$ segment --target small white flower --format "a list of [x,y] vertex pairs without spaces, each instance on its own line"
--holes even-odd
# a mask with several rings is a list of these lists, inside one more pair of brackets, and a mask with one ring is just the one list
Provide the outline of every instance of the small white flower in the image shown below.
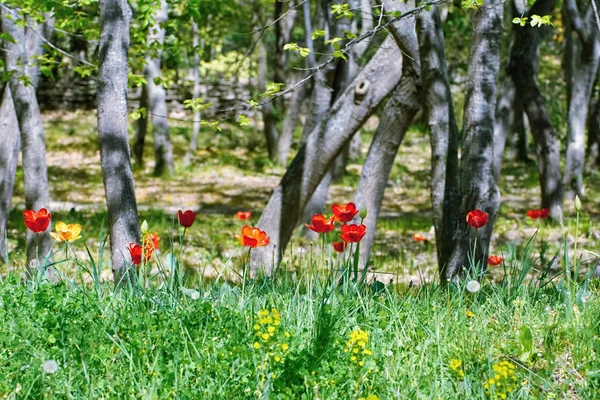
[[476,280],[472,280],[467,283],[466,287],[469,292],[474,293],[478,292],[481,288],[481,284],[477,281]]
[[59,369],[59,367],[58,363],[54,360],[48,360],[43,362],[43,371],[47,374],[52,374],[56,373]]

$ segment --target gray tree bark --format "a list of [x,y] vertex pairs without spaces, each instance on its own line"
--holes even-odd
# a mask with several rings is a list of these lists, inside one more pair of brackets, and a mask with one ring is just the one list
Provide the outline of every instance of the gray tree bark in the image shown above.
[[[142,116],[137,120],[136,129],[133,146],[133,155],[136,163],[139,167],[143,167],[143,160],[145,141],[148,131],[148,120],[151,116],[147,114],[148,115]],[[141,88],[140,103],[139,102],[140,109],[145,109],[147,113],[150,111],[148,91],[148,87],[147,84],[143,84]]]
[[[515,32],[515,41],[511,51],[508,73],[513,80],[517,91],[517,95],[521,100],[528,118],[535,144],[542,195],[541,206],[550,209],[550,214],[553,218],[557,218],[562,204],[562,184],[560,166],[560,147],[553,126],[536,81],[537,70],[536,66],[539,55],[538,51],[541,38],[541,28],[532,30],[530,26],[521,27],[515,24],[513,28]],[[551,14],[557,0],[537,0],[526,15],[530,18],[532,14],[545,15]]]
[[129,30],[132,12],[126,0],[100,0],[100,23],[101,29],[99,49],[98,104],[98,129],[100,145],[101,163],[108,213],[108,225],[110,229],[111,256],[114,279],[117,284],[133,277],[129,272],[130,259],[127,250],[129,243],[140,241],[140,234],[132,171],[131,171],[127,124],[128,55],[129,39]]
[[168,5],[166,0],[161,0],[159,8],[155,16],[156,25],[150,31],[149,42],[158,44],[159,48],[156,55],[148,56],[146,60],[145,72],[147,83],[149,110],[151,114],[154,141],[155,161],[154,176],[160,176],[166,173],[172,173],[174,169],[173,162],[172,146],[169,133],[168,114],[168,110],[166,100],[166,91],[162,85],[155,82],[161,77],[161,70],[162,48],[165,38],[165,27],[160,24],[165,24],[168,19]]
[[359,209],[367,209],[367,215],[363,223],[368,227],[360,245],[360,269],[366,267],[370,257],[375,235],[377,222],[385,190],[396,155],[407,131],[415,115],[420,108],[420,100],[415,79],[409,68],[408,72],[403,72],[401,80],[392,93],[384,108],[379,125],[371,143],[368,154],[362,169],[360,178],[354,201]]
[[454,112],[446,62],[444,40],[439,10],[438,6],[433,6],[431,11],[421,13],[417,21],[424,99],[424,106],[429,125],[432,154],[431,181],[431,196],[434,224],[436,235],[436,246],[439,270],[442,277],[450,258],[457,233],[459,184],[458,179],[459,174],[458,163],[458,129]]
[[[515,103],[517,99],[516,96],[516,90],[513,82],[510,77],[505,77],[500,85],[496,108],[494,127],[494,175],[498,181],[501,175],[501,170],[507,139],[513,133],[512,129],[516,120],[518,111]],[[522,115],[522,107],[521,112]]]
[[17,117],[14,106],[10,88],[6,83],[2,88],[2,93],[0,103],[0,261],[6,263],[9,261],[5,258],[7,251],[5,240],[6,235],[6,226],[11,208],[11,201],[14,187],[15,177],[20,147],[20,134]]
[[280,184],[274,191],[257,225],[271,236],[271,242],[268,246],[255,249],[252,253],[251,265],[254,273],[260,266],[264,266],[266,273],[270,274],[279,261],[305,206],[336,157],[366,120],[397,85],[400,79],[401,59],[399,49],[393,45],[393,40],[388,38],[351,85],[335,103],[327,115],[309,136],[290,165]]
[[[17,26],[6,14],[8,10],[2,9],[2,31],[11,35],[15,39],[16,44],[5,41],[5,59],[7,69],[15,72],[10,79],[10,86],[21,135],[26,208],[36,210],[43,208],[49,209],[50,202],[43,123],[37,100],[35,89],[34,85],[26,85],[22,79],[27,77],[27,71],[31,69],[26,38],[26,28]],[[43,267],[44,261],[51,251],[52,241],[49,232],[50,226],[47,231],[37,235],[29,231],[27,233],[27,253],[28,265],[31,266],[37,255],[37,267]],[[30,21],[33,29],[37,29],[34,22]]]
[[[463,136],[459,184],[461,202],[459,216],[458,235],[454,243],[454,248],[442,277],[450,279],[460,273],[463,267],[469,267],[468,257],[477,239],[476,253],[472,255],[472,262],[483,270],[486,266],[489,244],[497,211],[500,203],[500,195],[494,176],[494,147],[493,149],[496,90],[500,61],[503,9],[501,0],[485,0],[485,8],[474,12],[472,22],[472,31],[468,74],[469,78],[466,89],[465,106],[463,125]],[[489,220],[486,226],[480,229],[478,233],[466,223],[464,218],[468,212],[475,209],[480,209],[488,213]]]
[[[276,121],[272,102],[266,102],[260,106],[263,119],[263,128],[266,140],[268,155],[271,160],[277,160],[277,143],[279,135],[276,126]],[[268,66],[267,51],[265,43],[260,39],[257,44],[258,50],[258,85],[260,91],[264,91],[268,82]]]
[[567,197],[572,198],[576,195],[583,197],[583,171],[585,160],[585,131],[592,90],[600,60],[600,43],[598,39],[598,29],[595,25],[590,5],[584,19],[580,14],[575,0],[565,0],[566,13],[569,18],[570,25],[577,35],[578,45],[574,49],[571,77],[571,92],[569,97],[568,126],[567,134],[568,138],[564,181]]
[[[196,23],[192,20],[192,28],[194,55],[193,70],[192,68],[193,86],[192,97],[195,99],[200,97],[201,93],[200,80],[200,56],[198,50],[199,42],[198,27]],[[197,149],[198,145],[198,139],[201,128],[201,114],[200,110],[195,109],[193,113],[193,121],[192,134],[189,147],[184,160],[184,165],[189,165],[193,156]],[[204,42],[203,40],[202,48],[204,48]]]
[[600,166],[600,101],[596,98],[592,103],[590,110],[590,116],[588,119],[588,152],[590,160],[590,168],[596,168]]
[[283,125],[281,134],[278,141],[278,161],[280,165],[285,166],[287,161],[293,140],[293,134],[299,119],[300,109],[309,92],[309,85],[306,84],[301,86],[294,91],[288,107]]

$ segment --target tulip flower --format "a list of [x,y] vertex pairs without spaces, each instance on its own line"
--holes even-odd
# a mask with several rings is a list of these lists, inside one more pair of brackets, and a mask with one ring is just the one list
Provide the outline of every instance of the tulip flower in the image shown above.
[[152,255],[153,249],[147,246],[143,249],[141,245],[134,243],[130,243],[128,250],[129,250],[133,264],[139,266],[142,262],[142,256],[144,256],[144,262],[148,262]]
[[359,211],[354,203],[351,202],[346,204],[332,204],[332,210],[336,220],[342,223],[346,223],[351,221],[357,215]]
[[196,217],[196,213],[190,210],[185,211],[179,210],[178,212],[178,216],[179,224],[185,228],[188,228],[192,226]]
[[57,241],[72,242],[82,237],[80,234],[83,227],[79,224],[66,224],[63,222],[58,222],[55,227],[56,233],[51,231],[50,235]]
[[338,241],[340,242],[333,242],[332,245],[335,251],[340,253],[344,252],[347,246],[347,243],[343,241]]
[[526,214],[532,219],[540,219],[538,218],[544,219],[548,217],[549,213],[549,208],[545,208],[543,209],[536,209],[528,210]]
[[482,211],[482,210],[477,209],[468,213],[466,219],[467,223],[472,227],[476,229],[477,229],[481,228],[487,224],[488,220],[488,214]]
[[503,261],[503,257],[497,255],[493,255],[488,258],[488,264],[494,266],[500,265],[502,262]]
[[311,217],[312,225],[306,224],[305,225],[307,228],[317,233],[321,233],[323,234],[327,233],[331,231],[335,228],[335,217],[327,218],[322,214],[316,214]]
[[364,224],[358,225],[354,224],[348,225],[346,224],[341,226],[342,233],[343,234],[339,235],[342,240],[347,243],[356,243],[361,241],[364,236],[366,232],[366,227]]
[[415,233],[412,237],[415,241],[420,242],[428,241],[427,240],[427,238],[426,238],[422,235],[418,233]]
[[160,238],[158,234],[156,233],[149,233],[151,234],[147,234],[144,240],[144,245],[146,248],[150,248],[153,250],[158,250],[159,248],[160,242]]
[[254,248],[269,245],[270,239],[266,234],[266,233],[258,228],[254,228],[249,226],[244,226],[241,231],[241,235],[235,235],[235,237],[242,246]]
[[27,228],[34,233],[40,233],[46,231],[49,225],[51,218],[51,213],[48,212],[46,208],[42,208],[36,212],[32,210],[26,210],[23,212],[24,218],[24,222]]
[[239,220],[246,220],[250,218],[252,214],[250,211],[238,211],[236,214],[236,218]]

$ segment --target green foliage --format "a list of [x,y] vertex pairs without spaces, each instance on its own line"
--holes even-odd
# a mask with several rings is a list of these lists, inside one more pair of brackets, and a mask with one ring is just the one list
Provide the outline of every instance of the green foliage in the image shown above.
[[266,89],[264,93],[261,93],[261,97],[274,97],[276,94],[280,92],[283,85],[283,83],[270,82],[266,85]]
[[296,43],[288,43],[284,45],[283,50],[288,51],[295,51],[299,53],[302,57],[307,57],[310,53],[310,49],[308,48],[301,47]]
[[347,4],[333,4],[331,7],[332,15],[336,16],[336,18],[352,18],[356,15],[350,9],[350,4],[345,3]]

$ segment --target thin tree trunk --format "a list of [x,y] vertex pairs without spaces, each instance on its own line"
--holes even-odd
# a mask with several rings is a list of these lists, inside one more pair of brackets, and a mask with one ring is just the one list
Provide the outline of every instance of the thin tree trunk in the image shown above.
[[[521,27],[515,24],[513,28],[515,32],[515,43],[511,51],[508,72],[515,84],[517,95],[521,100],[529,122],[534,139],[538,164],[540,183],[542,193],[541,206],[550,209],[550,215],[554,218],[558,217],[562,203],[562,184],[560,166],[560,151],[559,144],[541,93],[536,82],[536,67],[542,28],[532,30],[530,26]],[[551,13],[557,0],[537,0],[527,14],[529,18],[532,14],[547,15]]]
[[585,160],[585,131],[590,100],[600,59],[600,45],[597,32],[599,28],[593,25],[592,13],[588,12],[584,20],[580,15],[575,0],[566,0],[565,5],[566,13],[569,18],[570,25],[577,34],[579,44],[573,54],[573,68],[571,72],[571,89],[569,105],[567,134],[568,138],[564,182],[567,192],[567,197],[572,198],[576,195],[583,196],[583,171]]
[[[463,267],[469,267],[469,254],[477,242],[475,253],[471,255],[472,263],[482,269],[486,267],[489,244],[497,211],[500,203],[500,195],[494,176],[494,150],[493,146],[496,93],[497,80],[500,67],[500,57],[503,11],[501,0],[485,0],[485,9],[476,10],[473,15],[469,66],[468,71],[469,80],[466,89],[460,176],[460,206],[458,235],[454,241],[454,248],[442,278],[450,279],[459,274]],[[465,221],[464,217],[470,210],[481,209],[489,214],[489,222],[476,233]]]
[[172,144],[170,140],[168,118],[168,110],[166,100],[166,91],[162,85],[155,82],[161,77],[162,44],[164,44],[165,36],[165,27],[160,25],[165,23],[168,19],[168,5],[166,0],[161,0],[159,9],[155,17],[156,25],[151,29],[149,39],[150,43],[155,42],[158,44],[159,48],[156,55],[147,57],[146,61],[145,72],[147,83],[148,99],[152,121],[154,141],[155,161],[154,176],[160,176],[166,173],[172,173],[174,169],[173,164]]
[[590,170],[600,166],[600,102],[597,97],[592,103],[590,112],[590,116],[588,119],[588,152],[590,160]]
[[129,272],[130,259],[127,250],[129,243],[140,241],[140,234],[132,171],[131,171],[127,124],[128,54],[129,40],[129,30],[132,12],[126,0],[100,0],[100,25],[101,29],[99,49],[98,102],[98,127],[102,170],[108,213],[108,225],[110,229],[112,268],[116,285],[133,277]]
[[434,224],[436,235],[436,246],[439,270],[442,277],[453,249],[453,245],[457,231],[458,209],[458,129],[455,117],[445,55],[444,38],[438,6],[433,6],[431,11],[422,13],[417,20],[420,56],[422,65],[421,70],[423,85],[425,114],[429,122],[432,157],[431,178],[431,196]]
[[379,125],[373,139],[362,170],[354,201],[359,209],[368,211],[364,223],[367,228],[366,233],[360,245],[360,265],[361,269],[366,267],[370,257],[375,235],[377,222],[386,187],[397,152],[412,121],[420,106],[419,95],[414,77],[409,70],[407,74],[403,73],[400,83],[396,86],[384,108]]
[[[285,78],[287,74],[287,62],[289,52],[283,50],[285,44],[289,43],[294,25],[294,23],[297,13],[296,9],[293,9],[295,1],[288,1],[288,10],[284,11],[284,6],[285,2],[279,1],[275,3],[275,12],[274,19],[279,21],[275,24],[276,46],[274,82],[281,83],[285,83]],[[287,12],[285,16],[281,18],[283,12]]]
[[[277,143],[279,135],[276,128],[276,121],[272,102],[267,102],[260,106],[263,119],[263,128],[266,140],[267,149],[270,160],[277,160]],[[258,80],[259,90],[264,91],[268,82],[268,68],[267,51],[266,46],[262,39],[257,42],[258,52]]]
[[[351,85],[335,103],[328,114],[309,136],[307,141],[300,148],[278,187],[274,191],[257,225],[271,236],[271,242],[268,246],[255,249],[252,253],[252,268],[254,272],[263,265],[269,275],[279,261],[305,206],[335,158],[356,132],[394,88],[400,80],[401,60],[399,49],[393,45],[393,40],[388,38]],[[359,96],[355,95],[357,90],[363,94]]]
[[[518,117],[516,103],[517,102],[515,86],[511,78],[507,76],[503,79],[499,90],[499,94],[496,105],[494,128],[494,173],[496,180],[500,180],[502,163],[504,155],[507,137],[517,133],[512,130]],[[522,107],[521,112],[522,115]]]
[[[13,44],[5,40],[5,57],[7,70],[17,71],[10,77],[10,86],[21,135],[23,158],[23,168],[25,184],[25,200],[27,209],[49,208],[50,202],[43,123],[37,100],[35,89],[34,85],[26,85],[21,78],[26,77],[26,69],[30,61],[27,51],[25,28],[18,27],[11,18],[6,15],[7,11],[3,9],[2,31],[11,35],[18,44]],[[36,235],[28,230],[27,235],[27,256],[30,274],[34,268],[44,268],[44,260],[50,253],[52,246],[52,241],[49,234],[50,226],[47,231]],[[29,24],[35,24],[32,20]]]
[[309,87],[305,84],[295,90],[290,101],[284,122],[281,134],[278,141],[278,161],[280,165],[285,166],[287,161],[293,140],[293,134],[299,119],[300,109],[303,102],[306,99]]
[[[198,25],[192,20],[193,49],[194,47],[194,60],[192,73],[193,79],[193,85],[192,98],[199,98],[201,94],[200,77],[200,58],[198,46],[199,44]],[[193,122],[192,135],[189,147],[184,160],[184,165],[189,165],[193,156],[197,149],[198,145],[198,139],[201,128],[201,113],[199,109],[195,109],[193,113]],[[202,49],[204,46],[204,40],[203,42]]]
[[136,164],[141,168],[143,165],[143,157],[145,142],[148,130],[148,120],[151,116],[147,114],[150,110],[149,103],[148,88],[147,84],[143,84],[141,88],[140,102],[139,103],[140,109],[146,109],[146,116],[141,116],[137,121],[136,128],[137,126],[133,147],[133,153]]
[[2,86],[2,92],[0,104],[0,260],[5,263],[9,263],[5,257],[7,250],[5,241],[6,233],[6,226],[11,209],[11,204],[20,147],[20,134],[17,117],[14,106],[10,88],[7,83]]

